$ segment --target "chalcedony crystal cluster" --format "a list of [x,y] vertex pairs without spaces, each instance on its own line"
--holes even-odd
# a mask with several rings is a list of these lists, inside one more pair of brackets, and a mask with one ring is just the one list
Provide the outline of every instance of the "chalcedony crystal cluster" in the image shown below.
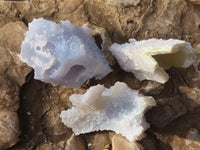
[[164,71],[172,67],[181,67],[186,68],[190,66],[192,64],[193,60],[194,51],[191,45],[187,42],[182,40],[174,39],[162,40],[164,39],[151,39],[139,41],[137,41],[134,39],[129,39],[129,43],[120,44],[114,43],[110,48],[111,53],[115,56],[121,68],[128,72],[132,72],[139,80],[146,80],[144,79],[156,81],[161,83],[165,83],[169,78],[168,74]]
[[25,35],[25,38],[21,46],[21,52],[19,56],[22,61],[26,63],[30,66],[34,68],[34,78],[55,85],[65,85],[71,88],[79,88],[84,82],[90,78],[94,77],[97,79],[101,79],[105,76],[112,71],[105,57],[101,51],[97,46],[91,34],[92,30],[85,26],[79,27],[73,24],[68,21],[64,21],[63,23],[59,24],[40,18],[41,19],[34,19],[29,25],[28,30]]
[[73,132],[77,135],[94,131],[111,130],[122,135],[130,141],[139,140],[143,137],[143,133],[148,127],[149,129],[149,124],[145,121],[144,117],[144,113],[150,108],[156,104],[153,98],[149,96],[144,96],[138,93],[138,91],[130,89],[125,83],[121,82],[116,82],[115,85],[108,89],[101,85],[94,86],[89,88],[86,93],[82,95],[78,94],[72,94],[69,98],[72,103],[73,107],[65,111],[62,111],[60,116],[64,124],[69,127],[72,128]]
[[[112,71],[105,57],[101,51],[97,46],[92,36],[92,30],[85,26],[79,27],[67,21],[57,24],[53,22],[42,19],[34,19],[29,25],[28,30],[25,35],[25,38],[21,46],[21,52],[19,56],[22,61],[34,68],[35,74],[34,78],[55,85],[65,85],[71,88],[78,88],[87,80],[93,77],[100,80]],[[60,116],[64,124],[72,129],[76,135],[102,130],[111,130],[116,132],[127,138],[130,141],[139,140],[143,137],[143,133],[150,125],[145,121],[144,114],[149,108],[157,104],[151,96],[144,96],[138,93],[138,91],[130,89],[124,82],[117,82],[112,87],[106,88],[102,85],[97,85],[89,88],[86,93],[82,95],[78,94],[73,94],[68,98],[72,103],[72,108],[61,112]],[[121,68],[126,71],[131,72],[140,80],[153,80],[161,83],[165,83],[169,77],[165,71],[171,67],[188,67],[192,64],[194,51],[191,45],[185,41],[173,39],[166,40],[158,39],[153,39],[138,41],[130,38],[129,43],[119,44],[114,43],[110,48],[111,53],[115,56]]]

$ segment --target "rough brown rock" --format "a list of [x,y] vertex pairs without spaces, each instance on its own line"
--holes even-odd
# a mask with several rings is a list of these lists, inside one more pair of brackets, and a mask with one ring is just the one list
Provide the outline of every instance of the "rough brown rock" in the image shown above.
[[189,149],[193,150],[192,149],[194,150],[199,148],[200,146],[200,142],[199,144],[200,140],[200,135],[198,130],[194,128],[190,128],[187,133],[185,141],[186,145],[190,148]]
[[130,142],[124,137],[118,134],[113,134],[115,135],[111,135],[112,145],[112,150],[143,150],[142,146],[141,146],[136,142]]
[[[20,125],[22,132],[20,142],[10,149],[22,150],[27,149],[37,149],[41,150],[52,149],[75,149],[102,150],[107,144],[114,149],[139,149],[150,150],[189,149],[200,149],[199,138],[200,125],[199,117],[200,91],[199,56],[197,55],[193,66],[187,69],[173,68],[167,71],[170,76],[170,80],[164,85],[149,81],[139,81],[132,74],[121,70],[115,59],[108,51],[108,47],[114,42],[123,43],[129,38],[146,39],[154,37],[167,39],[172,38],[184,39],[191,43],[199,54],[200,50],[200,8],[198,0],[69,0],[65,1],[61,0],[34,0],[30,1],[0,1],[0,98],[0,111],[10,117],[10,120],[4,121],[3,127],[1,123],[3,119],[0,118],[0,149],[5,149],[15,144],[18,140],[19,133],[20,133],[16,111],[19,107],[18,113]],[[27,28],[27,24],[34,18],[40,17],[58,22],[67,19],[80,26],[86,24],[94,29],[95,33],[94,37],[99,47],[101,47],[109,62],[114,71],[102,80],[89,80],[78,90],[70,89],[64,86],[52,86],[33,79],[34,72],[22,62],[20,62],[17,55],[20,51],[20,46]],[[83,93],[91,86],[99,83],[109,87],[117,81],[121,81],[125,82],[132,88],[138,90],[145,95],[150,95],[154,97],[158,105],[146,113],[146,117],[152,126],[146,133],[146,137],[139,142],[131,143],[119,135],[112,134],[108,131],[102,132],[96,132],[83,135],[75,136],[70,129],[63,125],[59,117],[60,112],[71,107],[71,104],[68,99],[71,94],[76,93]],[[103,41],[100,37],[100,33],[104,33],[106,40],[102,46]],[[2,136],[1,133],[9,134],[9,136]],[[12,124],[14,128],[9,128]]]
[[18,55],[20,52],[21,47],[21,43],[24,39],[24,34],[27,30],[27,28],[24,23],[19,21],[20,22],[12,22],[5,25],[1,28],[0,29],[0,45],[1,51],[0,51],[2,58],[1,56],[0,63],[0,75],[6,76],[12,79],[18,83],[21,87],[25,81],[25,79],[27,75],[31,70],[31,68],[26,66],[26,65],[19,60]]
[[48,19],[52,18],[53,13],[56,11],[57,5],[55,1],[55,0],[33,0],[31,3],[27,1],[11,1],[5,2],[7,1],[1,1],[0,4],[0,20],[2,20],[0,24],[0,27],[7,23],[15,21],[22,21],[26,24],[31,21],[32,21],[32,19],[40,17],[48,18]]
[[199,140],[199,132],[200,128],[199,121],[199,116],[200,108],[199,108],[194,111],[186,115],[175,121],[168,126],[163,130],[164,129],[152,129],[155,131],[153,131],[157,139],[158,139],[166,145],[172,149],[177,149],[196,150],[200,149]]
[[72,135],[68,141],[66,141],[65,150],[77,150],[77,149],[81,150],[85,150],[87,148],[86,144],[87,143],[83,140],[84,139],[79,136],[75,136],[73,133]]
[[18,140],[18,136],[20,135],[19,125],[18,116],[17,118],[17,113],[15,112],[3,110],[0,110],[0,149],[4,149],[9,147],[15,144]]
[[87,144],[88,148],[88,149],[93,150],[97,150],[104,149],[104,148],[107,144],[111,144],[110,138],[109,136],[109,132],[93,132],[95,133],[85,134],[87,135],[83,136],[83,140],[84,138]]
[[0,76],[0,84],[1,82],[0,91],[1,91],[0,96],[0,110],[6,110],[13,111],[17,111],[17,110],[19,106],[19,87],[12,79],[8,79],[2,76]]
[[25,81],[26,75],[30,72],[31,68],[28,67],[20,61],[17,55],[19,55],[21,42],[23,41],[25,31],[27,29],[23,22],[14,22],[4,25],[0,30],[0,53],[1,57],[0,62],[0,98],[0,139],[0,149],[4,149],[9,147],[17,143],[18,141],[18,137],[20,134],[19,124],[18,117],[16,111],[17,111],[19,107],[19,103],[20,87]]
[[191,2],[195,4],[196,4],[200,5],[200,0],[188,0]]

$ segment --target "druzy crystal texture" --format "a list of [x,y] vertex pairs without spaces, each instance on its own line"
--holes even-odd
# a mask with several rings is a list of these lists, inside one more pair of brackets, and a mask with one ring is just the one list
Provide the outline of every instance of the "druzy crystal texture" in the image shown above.
[[120,44],[114,43],[110,48],[111,53],[115,56],[121,68],[128,72],[132,72],[139,80],[146,80],[144,79],[156,81],[161,83],[165,83],[169,78],[168,74],[164,71],[172,67],[181,67],[186,68],[190,66],[192,64],[193,60],[193,55],[194,51],[192,47],[188,42],[180,40],[174,39],[165,40],[161,39],[151,39],[139,41],[137,41],[134,39],[129,39],[129,43]]
[[21,46],[21,52],[19,56],[22,61],[26,63],[30,66],[34,68],[35,74],[34,78],[55,85],[65,85],[72,88],[78,88],[88,79],[94,77],[97,79],[101,79],[112,71],[105,57],[101,51],[97,46],[91,34],[92,30],[85,26],[79,27],[67,21],[62,22],[61,24],[57,24],[51,21],[45,20],[41,18],[39,19],[34,19],[29,25],[28,30],[25,35],[25,38]]
[[124,136],[130,141],[139,140],[142,138],[144,130],[146,130],[150,125],[144,120],[144,115],[145,111],[156,104],[153,98],[149,96],[145,96],[141,95],[136,91],[129,88],[125,83],[121,82],[116,82],[114,86],[112,86],[109,90],[102,85],[97,85],[89,88],[86,93],[82,95],[76,94],[71,95],[69,99],[72,103],[73,107],[65,111],[62,111],[60,116],[64,124],[69,127],[72,128],[73,132],[77,135],[90,132],[102,130],[111,130]]

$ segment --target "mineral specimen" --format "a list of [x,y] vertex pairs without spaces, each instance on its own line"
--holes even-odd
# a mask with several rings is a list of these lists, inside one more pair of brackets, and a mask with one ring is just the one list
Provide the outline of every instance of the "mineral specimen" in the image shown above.
[[161,83],[165,83],[168,79],[169,77],[165,70],[170,68],[171,67],[181,67],[186,68],[190,66],[192,64],[193,60],[193,55],[194,51],[190,43],[181,40],[173,39],[166,40],[158,39],[151,39],[147,40],[137,41],[134,39],[130,39],[129,42],[131,43],[120,44],[122,45],[114,43],[110,48],[111,53],[115,56],[118,62],[122,69],[126,71],[131,72],[140,80],[148,79],[149,80],[153,80]]
[[121,134],[131,141],[138,140],[142,138],[143,133],[150,125],[145,121],[144,116],[145,111],[149,108],[155,105],[154,98],[145,96],[138,94],[138,91],[133,90],[128,87],[125,83],[121,82],[116,82],[114,86],[109,89],[105,88],[103,85],[99,85],[89,88],[86,93],[82,95],[76,94],[73,95],[69,98],[73,106],[70,110],[62,111],[60,116],[63,122],[66,126],[71,127],[75,134],[77,135],[90,132],[101,130],[111,130]]
[[20,59],[25,62],[30,66],[34,68],[35,74],[35,78],[54,85],[65,85],[72,88],[78,88],[88,79],[94,77],[99,80],[111,72],[111,70],[107,61],[105,57],[95,43],[91,35],[92,30],[85,26],[79,27],[73,24],[68,21],[64,21],[63,23],[59,24],[49,21],[39,18],[41,19],[34,19],[29,25],[29,30],[26,32],[24,41],[22,42],[21,49]]

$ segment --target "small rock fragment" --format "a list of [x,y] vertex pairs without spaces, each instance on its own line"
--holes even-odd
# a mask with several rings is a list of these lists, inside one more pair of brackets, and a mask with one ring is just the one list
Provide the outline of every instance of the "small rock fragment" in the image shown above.
[[26,33],[25,40],[22,42],[21,49],[20,59],[25,62],[30,66],[34,68],[35,72],[35,78],[54,85],[65,85],[71,88],[78,88],[88,79],[94,77],[97,79],[101,79],[112,71],[105,57],[95,43],[91,35],[92,30],[85,26],[79,27],[75,25],[70,23],[69,21],[65,21],[61,24],[57,24],[53,22],[42,19],[34,19],[29,25],[29,29]]
[[187,133],[185,141],[186,145],[192,150],[199,149],[200,147],[200,135],[197,129],[193,128],[190,128],[188,132]]
[[114,5],[118,4],[119,6],[119,4],[127,6],[129,5],[130,7],[130,5],[137,6],[140,2],[142,0],[108,0],[107,3],[110,4],[116,4]]
[[70,140],[69,138],[67,142],[66,140],[65,149],[66,150],[85,150],[87,146],[86,145],[85,141],[80,137],[79,136],[75,136],[73,133],[70,138]]
[[194,4],[200,5],[200,0],[188,0]]
[[110,50],[117,60],[122,69],[126,71],[131,72],[140,80],[146,80],[144,79],[156,81],[161,83],[165,83],[169,78],[168,74],[164,71],[172,67],[181,67],[186,68],[190,66],[192,64],[193,60],[193,55],[194,51],[190,43],[181,40],[173,39],[166,40],[158,39],[151,39],[147,40],[137,41],[134,39],[129,39],[129,43],[122,44],[118,44],[114,43],[110,48]]
[[17,118],[17,113],[14,112],[1,110],[0,113],[0,149],[4,149],[8,148],[12,146],[19,140],[18,137],[20,134],[19,125],[18,116]]
[[121,82],[116,82],[110,89],[106,89],[103,85],[99,85],[89,88],[86,93],[82,95],[78,94],[74,94],[69,98],[73,106],[70,110],[62,111],[60,116],[64,124],[72,129],[76,135],[92,132],[94,131],[111,130],[121,134],[126,137],[130,141],[139,140],[142,138],[144,130],[146,130],[150,125],[144,120],[144,114],[148,108],[154,106],[155,102],[153,98],[141,95],[136,91],[129,88],[125,83]]
[[137,143],[136,141],[130,142],[126,139],[120,135],[116,134],[115,134],[111,136],[112,144],[112,150],[142,150],[142,146]]

